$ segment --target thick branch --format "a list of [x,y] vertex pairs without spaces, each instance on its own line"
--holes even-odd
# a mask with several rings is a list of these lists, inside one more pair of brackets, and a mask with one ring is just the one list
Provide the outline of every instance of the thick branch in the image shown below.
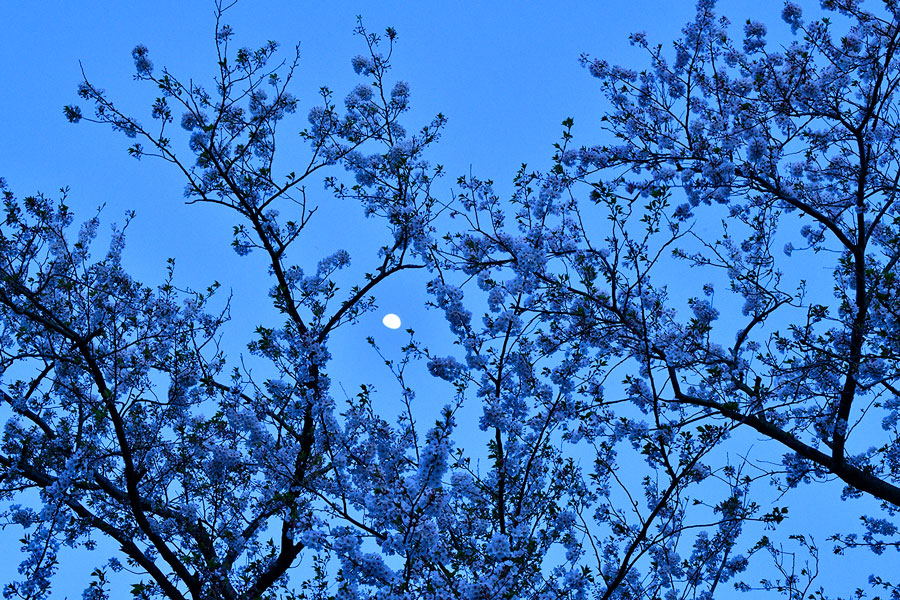
[[765,436],[786,446],[803,458],[811,461],[832,473],[849,485],[900,508],[900,488],[876,476],[810,446],[760,416],[744,414],[737,410],[719,403],[689,395],[681,391],[674,368],[668,367],[676,402],[684,403],[713,410],[723,416],[740,424],[747,425]]

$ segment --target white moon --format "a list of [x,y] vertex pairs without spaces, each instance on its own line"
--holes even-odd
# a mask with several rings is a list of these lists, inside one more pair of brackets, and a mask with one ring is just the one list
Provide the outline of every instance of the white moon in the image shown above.
[[389,313],[383,317],[382,322],[384,326],[390,329],[399,329],[401,326],[401,320],[397,314]]

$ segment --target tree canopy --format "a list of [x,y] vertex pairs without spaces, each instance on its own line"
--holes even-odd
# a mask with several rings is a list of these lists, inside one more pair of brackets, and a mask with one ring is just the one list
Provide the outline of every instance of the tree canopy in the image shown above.
[[[230,304],[216,283],[201,291],[180,284],[172,263],[166,281],[142,284],[130,275],[123,254],[127,225],[114,230],[108,249],[97,252],[99,215],[78,226],[65,198],[19,197],[6,187],[0,242],[0,385],[6,420],[0,452],[0,500],[4,526],[23,528],[21,578],[5,585],[5,598],[49,598],[61,546],[95,550],[97,568],[84,598],[110,598],[110,580],[125,578],[135,599],[641,599],[712,598],[760,589],[794,598],[899,597],[900,583],[876,569],[839,591],[817,585],[819,551],[880,554],[900,548],[895,512],[900,505],[900,215],[899,6],[891,0],[867,8],[857,0],[826,0],[814,16],[786,1],[782,36],[769,37],[766,25],[750,20],[740,30],[715,12],[715,0],[698,0],[696,17],[672,45],[631,35],[649,63],[639,71],[583,55],[604,96],[603,139],[581,141],[570,118],[544,171],[521,167],[506,197],[486,178],[460,176],[451,192],[427,154],[447,124],[443,115],[409,125],[410,86],[390,71],[398,32],[356,29],[365,51],[350,62],[360,81],[341,102],[325,87],[302,132],[307,154],[284,156],[275,140],[301,106],[291,92],[300,52],[282,63],[277,44],[236,49],[225,5],[217,5],[214,74],[209,82],[155,67],[143,44],[133,50],[136,83],[148,90],[150,124],[129,114],[93,81],[83,80],[65,117],[105,125],[130,138],[127,151],[138,160],[162,159],[183,176],[187,203],[213,205],[233,218],[233,251],[262,258],[272,283],[267,297],[280,317],[258,325],[244,358],[225,354]],[[373,293],[385,280],[414,273],[448,323],[447,331],[411,333],[401,359],[384,366],[400,384],[399,413],[366,385],[351,395],[337,392],[329,374],[343,359],[331,342],[376,308]],[[363,211],[384,238],[374,256],[314,256],[304,242],[310,228],[343,226],[311,220],[323,180],[328,192]],[[842,507],[819,532],[787,532],[790,504],[813,487]],[[428,348],[449,335],[455,352],[445,356]],[[440,410],[419,410],[423,394]]]

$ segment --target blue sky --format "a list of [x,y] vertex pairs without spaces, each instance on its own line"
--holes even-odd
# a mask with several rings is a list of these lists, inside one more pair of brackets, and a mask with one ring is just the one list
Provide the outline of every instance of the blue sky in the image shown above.
[[[523,162],[535,169],[546,169],[565,117],[574,117],[576,142],[596,143],[604,104],[598,84],[577,61],[582,52],[631,65],[643,65],[642,53],[628,44],[628,33],[643,30],[661,42],[671,41],[693,14],[693,2],[638,0],[624,4],[592,2],[325,2],[253,2],[244,0],[227,14],[237,33],[236,45],[254,46],[270,39],[280,41],[286,59],[299,41],[302,57],[294,91],[302,101],[294,122],[285,124],[280,144],[293,143],[303,152],[292,132],[304,128],[306,112],[316,103],[319,86],[328,85],[340,100],[357,81],[348,60],[364,48],[353,32],[358,14],[372,32],[392,25],[400,34],[394,60],[394,75],[411,83],[413,109],[405,123],[417,129],[439,111],[450,121],[430,160],[443,165],[447,174],[437,189],[449,199],[456,177],[470,173],[495,181],[502,196],[508,193],[513,175]],[[0,80],[7,83],[0,100],[4,139],[0,152],[1,173],[18,194],[54,193],[63,186],[70,186],[69,204],[85,219],[103,204],[103,222],[121,222],[126,211],[135,209],[137,217],[129,228],[127,257],[136,276],[148,282],[163,276],[166,258],[176,256],[179,279],[200,288],[215,279],[234,287],[235,271],[241,274],[240,281],[258,289],[268,289],[260,264],[228,253],[232,217],[212,207],[183,206],[180,175],[164,164],[147,160],[138,162],[125,155],[126,139],[101,127],[69,125],[60,107],[78,100],[74,92],[83,68],[89,79],[134,115],[147,121],[154,90],[133,83],[131,49],[138,43],[146,44],[157,67],[167,66],[180,77],[210,78],[214,64],[212,0],[166,1],[148,3],[92,2],[88,11],[82,3],[2,3],[0,14],[6,33],[0,41]],[[780,0],[729,2],[722,6],[739,25],[749,14],[770,21],[778,19]],[[310,243],[316,255],[329,253],[345,242],[328,238]],[[235,288],[234,314],[255,310],[249,296]],[[346,215],[323,190],[313,190],[323,202],[322,221],[331,207]],[[423,326],[406,310],[403,325]],[[400,314],[403,308],[384,306]]]
[[[447,175],[435,190],[449,199],[456,177],[470,173],[495,180],[501,195],[506,195],[513,175],[524,161],[537,170],[547,167],[565,117],[574,117],[576,143],[596,143],[604,104],[598,83],[577,63],[581,52],[639,68],[646,62],[627,40],[629,32],[645,30],[651,39],[668,44],[693,14],[693,2],[649,0],[574,2],[358,2],[242,1],[228,15],[240,45],[256,46],[271,38],[280,42],[287,58],[294,43],[300,42],[302,55],[295,93],[302,103],[294,121],[283,126],[286,139],[305,126],[305,114],[316,102],[316,90],[327,84],[340,100],[355,83],[349,59],[364,50],[360,39],[352,34],[358,14],[372,32],[392,25],[400,33],[394,59],[394,76],[411,84],[413,109],[406,123],[416,128],[440,111],[449,117],[448,127],[430,160],[444,165]],[[102,222],[120,221],[127,209],[138,213],[129,229],[126,259],[138,278],[151,285],[163,279],[166,258],[176,256],[179,282],[201,288],[215,279],[234,290],[235,341],[240,348],[257,321],[242,316],[264,313],[268,282],[258,260],[237,258],[229,248],[231,217],[214,207],[182,205],[183,180],[167,164],[129,159],[124,138],[98,126],[67,124],[61,106],[77,101],[75,90],[83,68],[89,79],[134,113],[146,118],[154,91],[132,83],[131,49],[138,43],[146,44],[157,67],[166,66],[182,77],[208,78],[214,66],[213,2],[204,0],[57,2],[6,1],[0,5],[4,34],[0,38],[0,121],[4,138],[0,148],[0,173],[19,196],[40,191],[50,195],[69,185],[69,204],[85,219],[103,204]],[[355,336],[374,334],[389,348],[404,338],[381,327],[381,313],[396,312],[423,337],[442,335],[447,330],[439,314],[423,311],[424,295],[397,280],[379,293],[383,311],[362,323]],[[353,215],[347,228],[314,238],[310,246],[315,258],[347,245],[364,252],[369,239],[352,228],[366,225]],[[720,2],[720,10],[739,25],[748,17],[775,24],[782,6],[779,0]],[[82,562],[64,567],[74,577],[58,589],[59,596],[79,597],[88,573],[78,574]],[[344,212],[323,189],[309,191],[323,203],[322,222]],[[372,360],[371,350],[353,347],[353,360]],[[19,532],[0,532],[0,546],[15,540]],[[0,565],[0,580],[11,569],[11,565]]]

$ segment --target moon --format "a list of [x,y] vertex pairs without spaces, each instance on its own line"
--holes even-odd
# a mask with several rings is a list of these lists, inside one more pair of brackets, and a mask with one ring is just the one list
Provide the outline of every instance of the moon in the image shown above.
[[389,313],[383,317],[382,322],[384,326],[390,329],[399,329],[401,326],[401,320],[397,314]]

